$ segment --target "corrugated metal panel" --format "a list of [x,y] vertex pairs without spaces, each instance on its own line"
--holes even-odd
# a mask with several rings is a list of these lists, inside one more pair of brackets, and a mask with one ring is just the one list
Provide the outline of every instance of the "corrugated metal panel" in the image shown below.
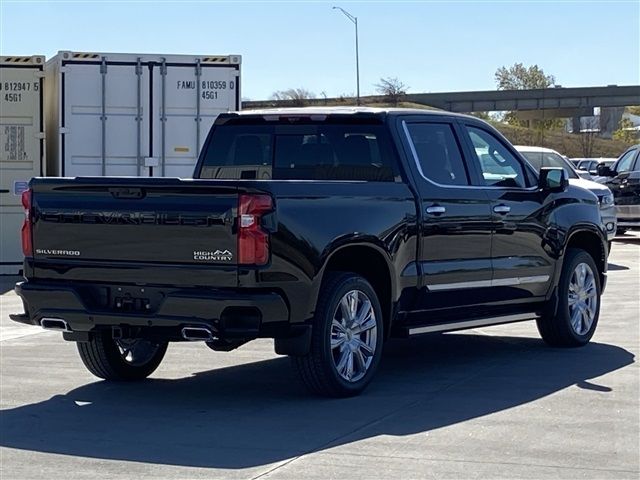
[[44,144],[43,105],[42,101],[44,56],[2,56],[0,62],[0,274],[17,274],[21,266],[23,259],[19,233],[24,217],[20,194],[32,177],[44,175]]
[[57,86],[46,94],[56,96],[47,102],[54,111],[49,112],[49,135],[55,138],[48,153],[55,163],[55,174],[69,176],[108,175],[172,176],[191,177],[198,155],[210,127],[220,113],[239,109],[241,56],[237,55],[217,56],[131,54],[117,54],[86,52],[60,52],[47,63],[47,82]]

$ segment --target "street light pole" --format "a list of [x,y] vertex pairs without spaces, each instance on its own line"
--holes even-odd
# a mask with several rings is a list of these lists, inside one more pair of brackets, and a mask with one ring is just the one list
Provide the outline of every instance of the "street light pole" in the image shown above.
[[355,43],[356,65],[356,70],[357,92],[357,96],[356,101],[357,105],[360,105],[360,89],[359,66],[359,57],[358,34],[358,19],[354,16],[342,8],[334,6],[333,9],[339,10],[354,24],[355,28]]

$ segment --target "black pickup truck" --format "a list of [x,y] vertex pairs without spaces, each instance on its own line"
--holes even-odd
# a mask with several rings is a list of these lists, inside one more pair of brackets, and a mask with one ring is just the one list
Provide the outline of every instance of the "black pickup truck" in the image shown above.
[[640,143],[631,147],[624,152],[622,154],[611,167],[603,164],[598,165],[597,169],[598,175],[605,179],[604,184],[611,189],[614,195],[617,213],[617,220],[618,224],[617,233],[621,234],[625,233],[627,229],[640,229]]
[[26,312],[11,316],[16,321],[62,331],[64,339],[76,342],[83,362],[92,373],[107,380],[134,380],[149,376],[160,363],[170,341],[203,341],[213,350],[229,351],[255,338],[274,338],[276,353],[290,355],[305,385],[318,394],[333,396],[355,395],[365,388],[378,368],[385,339],[535,319],[542,338],[550,345],[565,347],[585,345],[595,332],[606,275],[607,241],[595,194],[569,185],[563,169],[543,168],[539,175],[493,127],[473,117],[417,110],[356,108],[247,111],[220,115],[209,134],[192,179],[150,178],[35,178],[22,198],[27,216],[22,231],[25,280],[15,286]]

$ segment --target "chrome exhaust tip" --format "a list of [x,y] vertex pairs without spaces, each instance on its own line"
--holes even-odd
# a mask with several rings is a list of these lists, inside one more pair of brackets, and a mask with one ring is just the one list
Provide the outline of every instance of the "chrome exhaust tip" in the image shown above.
[[182,336],[185,340],[192,341],[212,341],[214,338],[213,332],[209,329],[204,327],[184,327],[181,331]]
[[41,327],[46,330],[63,331],[71,331],[66,321],[62,319],[58,318],[42,318],[40,322]]

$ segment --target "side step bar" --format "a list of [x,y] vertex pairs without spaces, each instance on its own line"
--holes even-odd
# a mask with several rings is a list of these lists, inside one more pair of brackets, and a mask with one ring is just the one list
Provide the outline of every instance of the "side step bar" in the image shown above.
[[498,325],[515,322],[538,319],[539,315],[535,312],[526,312],[526,313],[489,317],[471,320],[439,324],[412,327],[406,328],[406,332],[409,336],[428,333],[451,331],[467,329],[484,326]]

